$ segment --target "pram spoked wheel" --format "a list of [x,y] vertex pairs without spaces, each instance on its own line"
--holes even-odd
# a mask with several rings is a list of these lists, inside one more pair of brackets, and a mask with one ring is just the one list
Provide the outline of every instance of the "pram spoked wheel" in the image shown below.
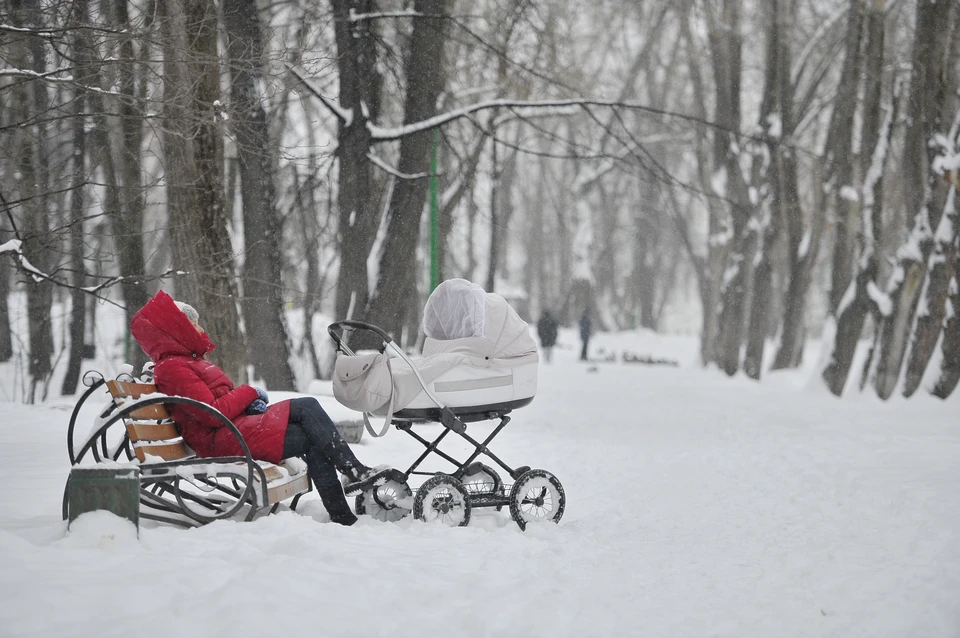
[[565,494],[562,486],[557,478],[550,472],[534,468],[523,473],[514,484],[510,494],[510,513],[521,529],[525,530],[528,522],[549,521],[558,522],[562,516],[565,505]]
[[449,526],[467,526],[470,520],[471,508],[470,496],[460,481],[449,475],[438,474],[426,481],[418,490],[413,502],[413,512],[415,517],[426,522],[439,522]]
[[388,522],[395,522],[407,516],[411,511],[412,491],[406,482],[400,482],[393,480],[387,480],[384,484],[359,494],[355,501],[355,511],[357,516],[368,514],[376,520]]

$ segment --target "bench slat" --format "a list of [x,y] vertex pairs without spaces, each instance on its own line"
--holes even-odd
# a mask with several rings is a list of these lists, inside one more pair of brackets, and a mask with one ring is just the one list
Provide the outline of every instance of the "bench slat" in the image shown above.
[[173,439],[180,437],[180,433],[177,425],[173,422],[161,423],[151,422],[128,421],[125,425],[131,442],[148,441],[157,441]]
[[145,462],[145,455],[150,455],[162,458],[165,461],[174,461],[193,457],[182,441],[175,443],[164,443],[160,444],[142,443],[134,446],[135,455],[141,462]]
[[150,384],[119,381],[114,379],[106,382],[108,389],[115,398],[139,398],[143,395],[156,393],[157,389],[155,384]]
[[273,486],[268,485],[268,499],[270,505],[283,501],[300,493],[307,492],[310,488],[309,477],[304,473],[297,478],[289,482]]
[[169,413],[164,404],[160,403],[140,407],[130,413],[130,416],[135,419],[146,420],[160,420],[167,419],[170,417]]

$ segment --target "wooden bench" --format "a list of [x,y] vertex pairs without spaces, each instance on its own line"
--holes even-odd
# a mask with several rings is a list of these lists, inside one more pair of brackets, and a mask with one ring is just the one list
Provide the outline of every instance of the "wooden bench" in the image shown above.
[[[305,463],[300,459],[288,459],[279,465],[253,459],[240,433],[228,419],[209,405],[182,397],[169,397],[158,393],[155,384],[139,381],[105,380],[97,374],[98,379],[84,381],[90,387],[75,407],[68,432],[68,449],[72,466],[91,459],[96,463],[125,460],[137,463],[140,469],[140,517],[187,526],[201,525],[215,520],[233,518],[245,511],[245,520],[251,520],[262,511],[276,512],[281,502],[292,498],[291,509],[295,509],[300,497],[312,489]],[[170,417],[167,406],[177,403],[191,405],[218,418],[237,439],[243,452],[242,456],[203,458],[197,456],[185,443],[177,425]],[[92,393],[105,385],[113,400],[101,412],[88,439],[73,453],[76,422],[81,406]],[[63,509],[64,520],[69,516],[69,506],[65,489]],[[123,422],[123,435],[117,436],[111,426]]]

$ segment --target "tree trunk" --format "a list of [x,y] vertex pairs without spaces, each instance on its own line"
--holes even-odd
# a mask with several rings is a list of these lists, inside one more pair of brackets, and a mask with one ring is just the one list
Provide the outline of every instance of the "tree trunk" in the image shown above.
[[90,84],[92,56],[85,29],[76,28],[88,22],[87,0],[76,0],[73,5],[70,20],[75,31],[71,47],[77,67],[76,75],[78,82],[72,105],[73,147],[70,217],[70,260],[72,272],[71,307],[69,334],[70,342],[67,369],[61,385],[61,395],[73,395],[76,391],[80,373],[84,349],[86,309],[85,304],[85,294],[82,289],[85,283],[84,228],[86,169],[86,92],[82,87]]
[[[22,227],[23,253],[40,272],[48,272],[53,263],[52,252],[55,240],[50,237],[49,210],[49,181],[46,125],[40,115],[48,113],[48,98],[41,81],[25,81],[13,89],[13,103],[19,121],[36,121],[32,126],[19,128],[15,137],[15,155],[20,178],[17,182],[24,210],[24,221]],[[28,373],[31,380],[25,397],[28,404],[45,397],[52,368],[53,337],[51,323],[52,283],[31,277],[26,279],[29,360]],[[14,68],[30,69],[39,74],[45,72],[44,45],[40,37],[29,35],[22,40],[23,47],[13,47],[11,62]],[[10,19],[14,26],[40,28],[44,26],[33,21],[41,14],[36,0],[13,3]]]
[[352,113],[350,122],[339,121],[337,155],[339,163],[338,198],[339,218],[340,260],[335,309],[335,319],[355,318],[363,313],[368,300],[367,260],[374,242],[379,221],[375,184],[368,155],[372,144],[367,122],[376,120],[379,114],[382,79],[377,68],[376,54],[379,36],[376,29],[377,20],[352,20],[350,15],[376,12],[376,0],[331,0],[334,18],[341,105]]
[[[860,49],[863,29],[865,0],[850,0],[847,14],[846,49],[835,106],[831,118],[826,147],[826,172],[823,185],[834,199],[834,242],[831,275],[831,287],[828,302],[829,313],[835,316],[841,299],[852,276],[853,248],[849,228],[856,223],[855,210],[841,191],[853,181],[852,135],[857,102],[857,92],[847,89],[859,85],[862,56]],[[877,3],[870,0],[873,13],[877,7]],[[873,149],[873,145],[865,146],[861,148]]]
[[[870,166],[864,179],[860,257],[856,275],[837,310],[836,327],[831,360],[822,375],[831,393],[841,397],[868,312],[872,313],[879,323],[882,313],[875,299],[879,293],[876,283],[879,271],[879,252],[882,230],[883,172],[897,111],[897,89],[895,89],[883,124],[878,126],[882,60],[883,9],[871,15],[868,33],[868,67],[866,72],[868,87],[865,96],[862,138],[865,150],[873,143]],[[880,51],[874,50],[875,45],[881,47]]]
[[[134,314],[149,300],[146,284],[142,275],[146,273],[143,244],[143,219],[145,200],[141,177],[143,172],[141,148],[143,140],[143,106],[145,102],[148,83],[145,78],[150,49],[147,37],[139,39],[139,53],[134,50],[134,37],[123,37],[120,42],[120,61],[117,66],[119,90],[124,97],[117,102],[122,140],[118,146],[119,160],[116,171],[122,188],[112,188],[117,203],[108,207],[121,275],[125,275],[121,285],[125,308],[127,331]],[[115,14],[117,26],[126,34],[136,30],[129,19],[128,0],[115,0]],[[147,358],[140,348],[132,345],[125,359],[139,371]],[[147,11],[141,29],[150,30],[153,20],[153,12]],[[112,161],[110,147],[106,147],[107,159]]]
[[[956,199],[957,190],[955,186],[949,192],[945,209],[935,239],[936,245],[928,267],[926,289],[923,294],[922,310],[917,318],[905,375],[903,394],[909,398],[918,388],[931,357],[936,347],[947,312],[947,303],[950,284],[954,276],[954,266],[957,253],[957,244],[960,237],[960,216],[957,209],[958,203]],[[957,309],[953,308],[955,314]]]
[[[783,217],[779,208],[783,199],[779,181],[779,161],[762,162],[758,153],[754,160],[754,172],[753,183],[758,195],[761,219],[762,234],[754,266],[749,321],[743,365],[744,372],[749,378],[757,379],[761,378],[766,338],[769,331],[773,268],[772,255],[774,244],[780,232],[780,221]],[[776,158],[778,151],[777,141],[771,137],[771,116],[777,109],[780,93],[781,48],[789,46],[789,32],[782,33],[778,13],[782,0],[776,0],[768,10],[769,23],[765,70],[764,91],[759,113],[759,126],[769,140],[765,146],[771,158]],[[767,199],[771,194],[776,205],[776,211]]]
[[907,127],[904,148],[903,172],[905,200],[912,209],[907,216],[914,221],[911,233],[898,255],[898,265],[888,287],[892,310],[883,320],[874,385],[878,395],[884,400],[891,396],[898,382],[908,343],[908,331],[912,326],[926,275],[926,263],[934,244],[934,233],[944,209],[948,185],[934,168],[933,163],[937,150],[931,143],[946,132],[952,118],[943,116],[948,99],[955,87],[947,87],[945,62],[949,59],[950,44],[956,45],[952,32],[951,10],[956,9],[956,3],[935,2],[917,2],[916,33],[912,57],[912,76],[906,117],[914,124]]
[[[4,259],[0,261],[0,362],[5,362],[10,360],[13,355],[11,326],[9,312],[9,302],[11,270],[8,264],[8,260]],[[0,232],[0,244],[4,243],[9,237],[7,233]]]
[[[868,282],[877,278],[876,250],[879,246],[880,232],[864,237],[859,268],[855,283],[860,294],[846,305],[840,303],[845,293],[837,288],[843,280],[843,272],[846,255],[842,252],[852,250],[846,245],[845,228],[835,230],[838,234],[834,247],[830,310],[836,323],[829,363],[822,376],[829,390],[837,396],[841,395],[847,379],[869,306],[866,294]],[[841,190],[851,181],[853,170],[851,154],[854,116],[856,108],[856,92],[841,88],[859,85],[861,59],[860,44],[864,13],[861,0],[852,0],[848,13],[847,48],[840,83],[840,94],[832,115],[826,150],[827,156],[824,186],[834,198],[837,224],[846,224],[850,203]],[[876,156],[875,144],[870,143],[879,134],[889,141],[890,127],[880,134],[876,125],[879,115],[879,101],[882,79],[879,73],[883,60],[883,11],[876,12],[876,3],[872,3],[866,46],[876,57],[868,57],[867,88],[865,92],[864,120],[862,124],[861,147]],[[873,184],[881,179],[885,156],[873,159],[878,170],[869,181],[865,179],[862,191],[864,200],[862,225],[864,233],[880,227],[882,198],[867,201],[875,191]],[[893,111],[897,104],[895,96],[888,111],[888,125],[893,123]],[[872,203],[876,206],[875,214],[868,211]]]
[[[424,179],[397,179],[389,204],[386,238],[379,268],[379,277],[366,314],[367,320],[379,326],[398,339],[401,335],[405,319],[411,303],[417,299],[415,282],[416,248],[420,235],[420,223],[426,200],[428,181]],[[436,115],[439,96],[446,82],[443,57],[447,19],[414,19],[410,49],[405,64],[407,84],[404,113],[404,123],[423,121]],[[434,135],[431,130],[402,137],[400,144],[399,172],[406,175],[428,172]],[[449,10],[449,0],[415,0],[414,9],[417,13],[445,16]]]
[[[935,349],[942,329],[952,317],[947,317],[948,310],[955,314],[960,308],[954,306],[948,309],[950,294],[950,285],[956,275],[954,270],[960,237],[960,203],[958,197],[960,170],[933,165],[930,172],[939,173],[940,179],[949,184],[939,226],[936,233],[933,254],[928,264],[927,285],[920,303],[921,311],[916,321],[904,383],[904,395],[910,397],[919,386]],[[949,140],[949,136],[935,138],[939,158],[946,160],[960,153],[960,101],[955,94],[960,81],[960,45],[955,41],[960,35],[960,9],[955,8],[953,18],[953,42],[946,69],[944,116],[954,112],[953,123],[950,129],[955,138]],[[944,344],[950,339],[944,334]]]
[[[444,175],[440,179],[443,195],[441,199],[438,224],[438,245],[439,281],[445,280],[449,271],[448,258],[448,242],[453,226],[453,214],[464,194],[474,187],[475,183],[477,170],[484,146],[488,138],[485,134],[479,134],[475,141],[470,154],[459,168],[454,183],[448,183],[446,176],[453,172],[452,167],[448,170],[444,170]],[[447,154],[440,153],[441,165],[446,165],[443,157]],[[445,148],[441,145],[441,151]]]
[[944,323],[942,343],[941,348],[943,356],[941,366],[940,375],[931,393],[942,399],[949,397],[956,387],[960,378],[960,284],[960,246],[955,245],[956,257],[954,261],[954,274],[949,287],[949,312]]
[[506,261],[508,229],[514,210],[512,197],[516,173],[517,152],[512,151],[501,161],[498,157],[498,147],[496,139],[492,139],[492,155],[493,175],[491,180],[490,239],[486,285],[485,289],[489,292],[494,292],[497,273],[505,269]]
[[[219,346],[210,357],[238,384],[246,382],[246,351],[239,325],[233,255],[225,215],[223,177],[223,157],[217,48],[217,23],[216,6],[201,0],[160,0],[160,14],[165,18],[164,57],[164,155],[166,160],[171,239],[175,266],[188,272],[178,280],[178,296],[196,306],[201,315],[201,322]],[[178,56],[186,59],[185,63],[178,62]]]
[[487,274],[485,288],[486,292],[494,292],[497,261],[496,257],[499,252],[503,236],[499,215],[500,199],[500,187],[501,171],[498,156],[498,148],[496,127],[492,130],[491,153],[491,175],[490,182],[491,186],[490,199],[490,233]]
[[[805,338],[805,315],[806,299],[813,268],[819,252],[820,241],[825,220],[821,197],[815,195],[813,209],[806,224],[800,198],[797,156],[793,149],[781,146],[777,153],[782,208],[781,214],[787,230],[787,246],[790,263],[790,276],[783,304],[783,315],[779,346],[770,369],[776,370],[800,366]],[[777,17],[781,22],[780,29],[785,41],[781,42],[778,78],[778,90],[783,132],[786,139],[792,139],[795,126],[793,111],[794,107],[794,87],[790,77],[793,62],[787,34],[792,33],[793,11],[780,4]]]
[[[697,268],[702,317],[700,348],[701,361],[704,367],[715,360],[718,325],[718,304],[721,282],[722,265],[726,258],[727,248],[726,242],[718,241],[724,230],[721,222],[719,205],[708,204],[708,237],[706,258],[700,261]],[[694,115],[702,122],[709,121],[706,105],[706,91],[700,70],[701,52],[693,38],[690,24],[693,1],[689,0],[683,4],[680,20],[680,31],[685,41],[693,96]],[[708,145],[708,136],[706,127],[696,125],[694,129],[698,179],[703,192],[711,192],[710,175],[714,173]],[[676,198],[671,190],[671,196],[676,214],[674,220],[682,220]],[[688,253],[694,258],[692,247],[688,246]]]
[[722,179],[725,183],[725,193],[730,205],[732,247],[724,270],[720,294],[720,308],[715,359],[719,367],[731,376],[740,368],[740,352],[743,339],[750,261],[756,246],[756,233],[750,231],[748,224],[752,214],[747,185],[741,170],[739,158],[740,150],[737,135],[740,129],[741,67],[740,0],[724,0],[720,24],[713,19],[712,10],[708,10],[713,54],[716,95],[716,121],[721,127],[714,131],[714,145],[715,165],[722,167]]
[[289,363],[290,348],[285,319],[285,304],[282,281],[282,224],[276,204],[276,194],[266,114],[262,101],[265,97],[257,94],[257,86],[265,86],[262,68],[263,45],[260,24],[255,0],[224,0],[223,13],[228,39],[227,51],[231,69],[232,125],[235,132],[243,217],[245,257],[243,267],[243,312],[250,350],[249,356],[257,376],[263,379],[270,389],[291,391],[295,389],[293,373]]

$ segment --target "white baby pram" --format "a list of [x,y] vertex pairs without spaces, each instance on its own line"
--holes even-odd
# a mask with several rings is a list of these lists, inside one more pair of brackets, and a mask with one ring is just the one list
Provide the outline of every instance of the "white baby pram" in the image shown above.
[[[423,325],[426,336],[422,357],[412,361],[386,332],[374,325],[355,321],[340,321],[327,328],[338,349],[333,385],[336,398],[346,406],[362,411],[369,431],[375,436],[383,435],[391,423],[421,443],[426,449],[405,472],[398,471],[388,481],[357,496],[356,514],[368,514],[380,520],[395,521],[412,512],[418,519],[462,526],[469,524],[472,508],[509,506],[511,516],[523,530],[532,521],[560,521],[566,503],[563,488],[553,473],[524,466],[512,468],[492,452],[488,445],[510,421],[509,413],[532,402],[536,392],[538,359],[537,348],[526,324],[500,295],[492,294],[466,280],[454,279],[440,283],[425,305]],[[351,329],[373,332],[383,343],[375,353],[355,354],[347,344],[346,333]],[[475,450],[463,462],[438,448],[439,444],[451,431],[470,443]],[[467,423],[498,419],[499,423],[481,442],[466,433]],[[432,454],[455,466],[449,473],[416,470]],[[427,440],[412,426],[426,421],[444,425],[436,439]],[[514,484],[504,484],[496,470],[477,460],[483,454],[508,473]],[[408,483],[411,474],[430,476],[414,493]],[[384,417],[384,428],[378,433],[369,425],[369,415]]]

